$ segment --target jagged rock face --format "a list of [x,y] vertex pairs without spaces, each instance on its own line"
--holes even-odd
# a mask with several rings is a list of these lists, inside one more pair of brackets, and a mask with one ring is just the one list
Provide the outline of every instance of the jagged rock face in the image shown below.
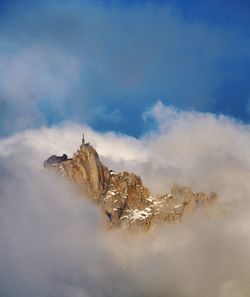
[[80,185],[83,191],[87,196],[96,201],[99,201],[103,194],[107,189],[108,186],[109,172],[107,168],[100,163],[99,157],[97,153],[93,147],[89,145],[82,146],[74,155],[73,158],[61,163],[58,168],[64,175],[69,177],[73,181],[79,185]]
[[126,172],[120,173],[116,173],[112,171],[110,175],[108,190],[104,195],[102,203],[106,213],[110,219],[111,223],[116,225],[120,225],[122,221],[121,218],[124,218],[124,214],[131,210],[135,209],[142,210],[149,204],[148,199],[151,195],[149,190],[143,186],[141,179],[137,176],[135,174]]
[[203,193],[196,193],[192,191],[190,187],[185,187],[177,185],[173,187],[169,193],[161,196],[153,196],[148,189],[143,184],[140,177],[132,173],[125,172],[117,173],[109,169],[102,164],[96,151],[91,145],[83,143],[80,148],[74,155],[72,159],[68,159],[59,163],[51,164],[51,167],[56,168],[56,171],[67,177],[80,186],[83,193],[92,200],[100,204],[110,226],[117,226],[129,228],[134,227],[140,227],[147,229],[163,222],[172,223],[176,223],[180,221],[185,217],[193,212],[198,208],[202,208],[205,212],[212,205],[217,198],[215,193],[211,193],[209,197]]

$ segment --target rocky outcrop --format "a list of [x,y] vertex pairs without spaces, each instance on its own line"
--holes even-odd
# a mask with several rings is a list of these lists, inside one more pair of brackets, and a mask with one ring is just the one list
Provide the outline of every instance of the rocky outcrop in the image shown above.
[[54,164],[58,164],[62,162],[67,160],[68,158],[66,154],[64,154],[61,156],[53,155],[48,158],[48,159],[44,161],[44,166],[45,168],[49,166],[53,166]]
[[90,145],[84,145],[86,146],[81,146],[79,150],[75,153],[72,159],[62,162],[58,166],[58,170],[73,181],[79,185],[84,194],[93,200],[99,202],[102,198],[104,193],[108,190],[109,178],[109,171],[106,167],[101,164],[99,157],[95,149]]
[[124,225],[124,223],[128,224],[128,219],[124,218],[129,218],[127,215],[129,211],[134,210],[143,211],[149,204],[148,199],[151,195],[150,191],[142,184],[141,178],[135,175],[136,174],[126,172],[118,173],[111,171],[110,174],[108,189],[103,195],[102,204],[103,208],[108,216],[111,224],[116,225]]
[[209,197],[203,193],[196,193],[192,191],[190,187],[186,187],[178,185],[173,186],[170,192],[162,196],[158,195],[156,196],[152,195],[149,189],[144,186],[140,177],[132,173],[124,172],[114,172],[102,164],[96,151],[91,145],[84,143],[84,136],[81,146],[71,159],[63,160],[59,162],[46,162],[47,166],[55,168],[57,172],[68,178],[78,185],[84,195],[100,205],[107,220],[108,226],[125,227],[129,228],[136,227],[141,227],[144,229],[148,229],[153,226],[163,222],[172,223],[177,223],[198,209],[202,209],[204,213],[213,205],[217,198],[216,193],[211,193]]

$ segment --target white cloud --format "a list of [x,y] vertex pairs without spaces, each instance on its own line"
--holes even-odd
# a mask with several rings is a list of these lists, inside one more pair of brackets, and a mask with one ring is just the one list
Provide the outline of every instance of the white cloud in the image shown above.
[[[0,92],[1,102],[4,102],[3,107],[9,107],[2,111],[4,118],[4,112],[12,112],[3,124],[2,130],[6,132],[19,130],[28,127],[36,127],[46,122],[46,115],[48,115],[51,109],[56,111],[59,114],[63,115],[65,111],[65,103],[68,99],[73,87],[78,83],[80,64],[76,57],[74,57],[63,50],[43,44],[36,43],[21,49],[9,49],[9,52],[3,51],[0,54],[0,67],[5,70],[1,73],[0,80]],[[10,121],[10,118],[15,118],[15,121]],[[53,97],[53,103],[51,100]]]
[[10,100],[24,100],[25,103],[34,100],[38,101],[42,97],[53,96],[53,98],[64,98],[68,93],[70,86],[77,77],[78,73],[78,67],[76,58],[69,55],[61,50],[40,44],[34,45],[24,49],[9,53],[2,54],[0,58],[0,64],[3,69],[5,69],[1,76],[1,86],[2,96],[7,98]]
[[[250,292],[249,273],[250,223],[249,219],[250,173],[250,156],[248,151],[250,135],[249,127],[242,125],[224,117],[217,117],[211,114],[192,113],[177,111],[158,104],[151,113],[160,123],[160,131],[137,139],[113,133],[100,134],[88,127],[70,124],[62,126],[28,131],[0,140],[0,189],[1,193],[0,206],[0,256],[1,266],[0,271],[1,295],[6,296],[89,296],[148,296],[211,297],[248,297]],[[153,187],[155,191],[168,191],[173,182],[177,181],[191,186],[196,190],[214,190],[218,192],[220,205],[225,211],[212,220],[206,220],[196,215],[192,219],[181,224],[161,227],[145,234],[129,234],[124,231],[104,231],[99,210],[84,199],[80,199],[68,183],[42,170],[42,160],[52,153],[72,153],[80,143],[83,129],[87,140],[95,145],[104,163],[115,169],[124,168],[141,174],[145,183]]]

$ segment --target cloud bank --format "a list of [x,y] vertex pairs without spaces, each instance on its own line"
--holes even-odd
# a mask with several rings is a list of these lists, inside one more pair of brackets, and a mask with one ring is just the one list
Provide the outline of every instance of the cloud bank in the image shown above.
[[[144,118],[153,117],[158,123],[159,129],[138,139],[123,135],[118,135],[112,132],[101,134],[86,126],[67,124],[50,128],[29,130],[0,140],[0,198],[0,288],[2,296],[66,296],[74,297],[105,296],[133,296],[210,297],[248,297],[250,292],[249,281],[249,259],[250,237],[249,204],[250,188],[249,184],[250,160],[249,148],[250,136],[249,126],[240,124],[229,118],[200,113],[179,111],[159,103],[145,113]],[[129,234],[125,231],[108,231],[104,228],[99,210],[82,197],[78,197],[71,185],[41,168],[43,159],[53,153],[73,153],[79,144],[84,129],[86,137],[97,149],[103,162],[115,170],[127,169],[141,175],[145,184],[149,185],[156,192],[168,191],[174,181],[192,186],[195,191],[203,190],[207,192],[213,190],[218,193],[220,214],[208,221],[198,215],[180,224],[160,227],[145,234]]]

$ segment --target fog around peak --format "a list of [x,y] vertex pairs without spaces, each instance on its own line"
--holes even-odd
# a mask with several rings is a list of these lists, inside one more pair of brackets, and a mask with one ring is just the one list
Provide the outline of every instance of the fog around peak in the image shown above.
[[[249,205],[250,133],[249,126],[239,123],[232,119],[207,113],[187,112],[168,107],[159,102],[143,116],[151,117],[158,122],[158,129],[137,138],[112,132],[100,133],[87,126],[70,123],[50,128],[28,130],[0,140],[0,239],[0,288],[1,296],[11,297],[16,296],[68,296],[73,297],[116,296],[227,297],[248,297],[250,292],[249,281],[249,259],[250,237]],[[73,154],[79,146],[83,131],[86,138],[97,150],[103,163],[111,169],[133,171],[141,176],[145,185],[155,193],[167,192],[175,182],[190,186],[195,191],[215,191],[218,195],[218,203],[214,218],[206,219],[198,212],[192,217],[179,224],[161,226],[146,233],[130,233],[125,230],[106,230],[99,209],[77,193],[72,185],[61,178],[43,169],[42,162],[51,154]]]

